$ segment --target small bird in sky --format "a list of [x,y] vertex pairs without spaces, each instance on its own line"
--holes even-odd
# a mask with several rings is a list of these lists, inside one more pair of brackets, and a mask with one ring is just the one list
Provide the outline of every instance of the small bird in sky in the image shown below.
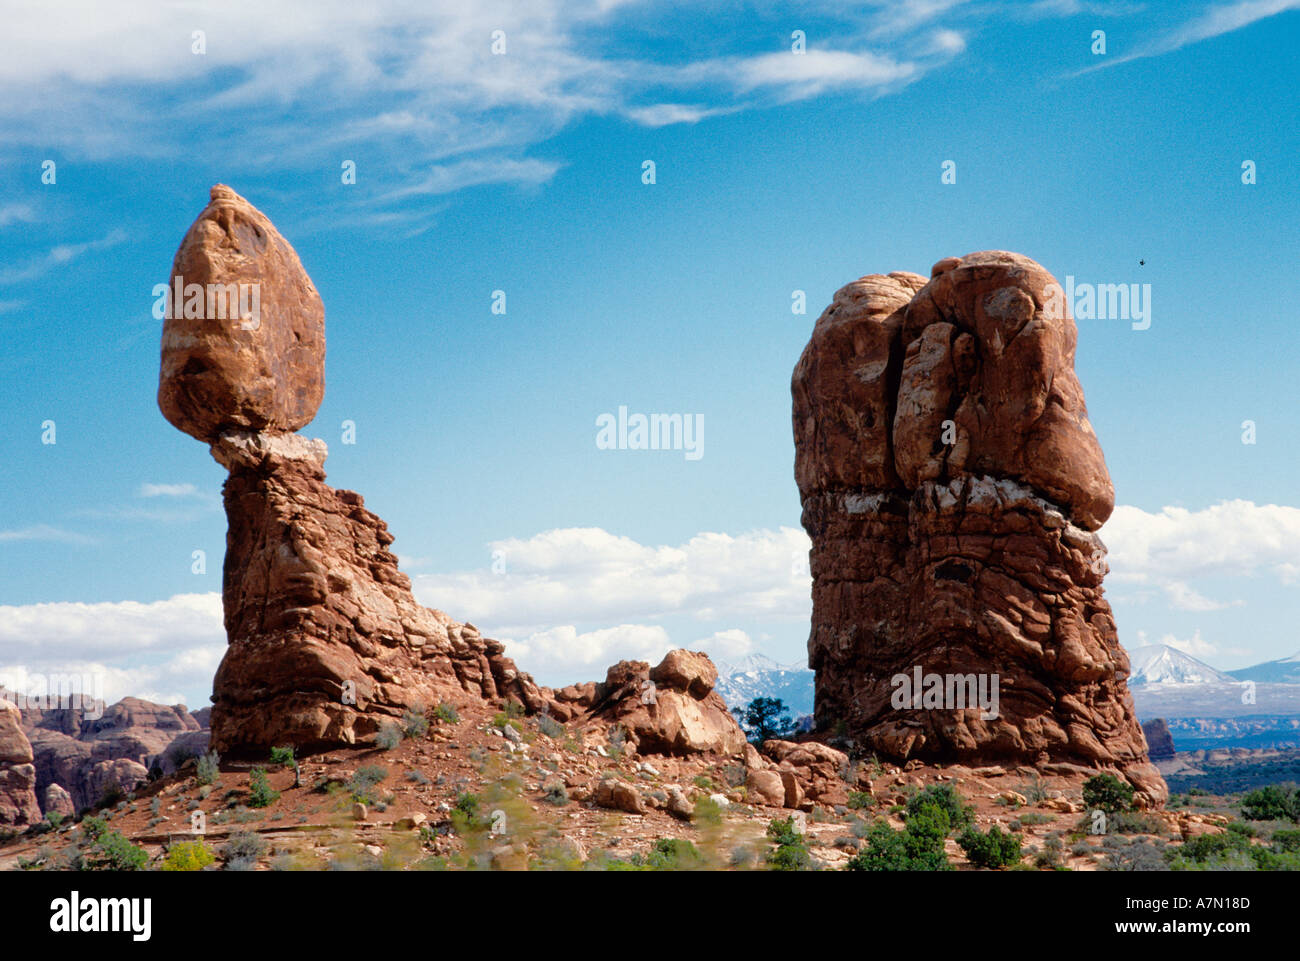
[[1141,266],[1145,264],[1145,260],[1143,259],[1139,261],[1139,265]]

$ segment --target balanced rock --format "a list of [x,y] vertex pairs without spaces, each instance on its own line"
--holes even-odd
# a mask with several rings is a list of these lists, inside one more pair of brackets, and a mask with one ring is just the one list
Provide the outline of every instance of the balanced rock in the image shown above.
[[230,472],[223,491],[228,527],[222,602],[229,645],[214,681],[210,744],[222,756],[264,756],[272,746],[291,745],[305,751],[355,744],[405,715],[468,695],[502,704],[508,698],[535,712],[545,704],[539,689],[503,655],[504,646],[441,612],[418,605],[390,547],[394,538],[356,493],[333,489],[324,482],[325,443],[292,433],[312,419],[323,397],[324,321],[320,298],[292,248],[263,214],[227,187],[218,185],[175,256],[173,281],[242,290],[241,284],[257,290],[260,315],[230,319],[185,304],[164,325],[159,406],[176,427],[210,443],[211,454]]
[[163,330],[158,404],[166,419],[179,429],[210,443],[227,430],[290,432],[309,424],[321,404],[324,388],[324,313],[321,299],[291,245],[278,232],[267,217],[227,186],[213,186],[210,202],[186,234],[173,263],[167,316]]
[[[1149,759],[1126,684],[1129,666],[1101,587],[1106,549],[1095,533],[1113,509],[1113,489],[1073,366],[1077,332],[1059,285],[1042,266],[1018,254],[992,250],[938,262],[928,280],[915,274],[868,275],[840,290],[819,320],[793,375],[795,466],[806,528],[812,540],[813,612],[808,655],[816,676],[815,722],[820,730],[841,729],[884,757],[982,764],[1062,765],[1114,771],[1135,785],[1144,804],[1159,804],[1168,791]],[[986,708],[995,680],[999,699],[994,712]],[[986,707],[975,704],[983,682]]]

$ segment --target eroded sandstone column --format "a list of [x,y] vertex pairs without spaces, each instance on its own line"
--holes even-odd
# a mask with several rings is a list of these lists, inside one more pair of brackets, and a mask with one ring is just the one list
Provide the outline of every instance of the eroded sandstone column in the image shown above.
[[[1110,769],[1131,781],[1146,804],[1161,803],[1168,791],[1149,760],[1126,684],[1128,664],[1101,588],[1105,548],[1095,533],[1113,509],[1113,488],[1073,368],[1077,332],[1055,279],[1037,263],[1020,255],[992,250],[938,262],[929,281],[909,272],[867,276],[841,289],[820,319],[793,375],[795,468],[812,548],[813,612],[808,655],[816,676],[816,718],[820,730],[843,730],[886,758],[1036,765],[1047,771]],[[914,678],[917,671],[952,678],[997,679],[998,714],[946,698],[939,707],[899,697],[898,675]]]
[[263,214],[228,187],[218,185],[179,249],[173,267],[173,289],[181,291],[163,328],[159,407],[173,426],[210,444],[213,456],[231,472],[223,489],[228,528],[222,600],[229,646],[214,680],[211,744],[221,754],[264,756],[271,746],[292,745],[307,750],[357,743],[409,709],[427,708],[466,693],[492,701],[513,698],[532,711],[544,704],[540,690],[504,656],[504,646],[441,612],[417,604],[390,548],[393,538],[383,521],[364,507],[361,495],[325,484],[326,444],[293,433],[313,419],[324,393],[324,306],[294,251]]

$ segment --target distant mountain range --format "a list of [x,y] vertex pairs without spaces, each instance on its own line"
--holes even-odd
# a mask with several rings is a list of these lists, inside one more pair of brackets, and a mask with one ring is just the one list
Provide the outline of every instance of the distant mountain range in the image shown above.
[[[1131,670],[1129,682],[1141,718],[1273,716],[1300,715],[1300,654],[1225,673],[1171,646],[1156,644],[1134,648],[1129,651]],[[802,664],[783,664],[760,653],[730,663],[718,662],[719,678],[716,688],[730,707],[743,707],[756,697],[781,698],[795,718],[813,713],[814,673]],[[1255,701],[1242,700],[1243,681],[1256,681]]]
[[1129,687],[1157,684],[1162,685],[1220,683],[1235,683],[1236,679],[1172,647],[1157,644],[1134,648],[1129,651],[1130,666]]
[[1226,672],[1239,681],[1249,680],[1259,682],[1300,684],[1300,653],[1287,658],[1266,662],[1250,667]]
[[782,699],[794,718],[812,714],[814,698],[814,672],[802,664],[782,664],[764,655],[754,654],[732,663],[718,662],[719,679],[715,688],[730,708],[743,707],[756,697],[769,697]]

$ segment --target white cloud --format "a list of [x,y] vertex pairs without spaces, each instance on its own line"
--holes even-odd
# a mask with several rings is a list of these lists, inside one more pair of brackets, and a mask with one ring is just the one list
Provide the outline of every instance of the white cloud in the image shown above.
[[15,223],[27,223],[34,222],[36,218],[31,207],[27,204],[12,203],[0,205],[0,229]]
[[1222,591],[1225,578],[1275,578],[1283,585],[1293,583],[1300,568],[1300,509],[1278,505],[1258,505],[1246,500],[1230,500],[1195,512],[1182,507],[1166,507],[1155,514],[1121,504],[1100,533],[1108,547],[1108,586],[1135,589],[1128,599],[1141,603],[1161,594],[1173,611],[1208,612],[1244,605],[1240,599],[1216,599],[1193,587],[1191,581],[1214,578],[1216,586]]
[[1300,9],[1300,0],[1237,0],[1237,2],[1210,6],[1199,16],[1151,41],[1130,54],[1114,58],[1107,58],[1074,74],[1075,76],[1133,61],[1171,53],[1184,47],[1230,33],[1259,21],[1287,11]]
[[30,259],[17,266],[0,270],[0,284],[13,284],[35,279],[58,267],[62,267],[88,253],[112,248],[126,241],[127,235],[121,228],[115,228],[103,237],[94,240],[73,244],[63,244],[52,247],[45,255]]
[[59,602],[0,607],[0,686],[26,694],[44,694],[40,686],[49,676],[75,676],[87,679],[87,692],[111,702],[130,695],[165,704],[183,701],[195,708],[206,705],[216,667],[226,648],[220,593],[178,595],[156,602]]
[[803,531],[784,527],[777,530],[759,530],[736,536],[719,533],[700,533],[679,546],[648,546],[594,527],[550,530],[529,538],[494,541],[489,548],[504,562],[504,573],[493,573],[492,569],[415,577],[414,590],[421,602],[436,607],[454,606],[458,614],[493,633],[516,636],[579,620],[596,623],[629,622],[685,613],[705,622],[756,616],[800,620],[809,617],[810,582],[805,565],[810,542]]
[[165,484],[145,483],[140,486],[139,495],[146,498],[161,497],[170,497],[183,498],[204,496],[193,483],[171,484]]
[[657,663],[674,646],[663,626],[654,625],[622,624],[617,626],[580,633],[573,625],[564,625],[534,633],[520,640],[506,640],[507,652],[520,667],[542,680],[553,678],[567,678],[571,680],[601,680],[609,666],[622,659],[634,659]]
[[92,539],[79,533],[68,531],[45,524],[39,524],[20,529],[0,530],[0,542],[9,541],[37,541],[75,543],[91,543]]

